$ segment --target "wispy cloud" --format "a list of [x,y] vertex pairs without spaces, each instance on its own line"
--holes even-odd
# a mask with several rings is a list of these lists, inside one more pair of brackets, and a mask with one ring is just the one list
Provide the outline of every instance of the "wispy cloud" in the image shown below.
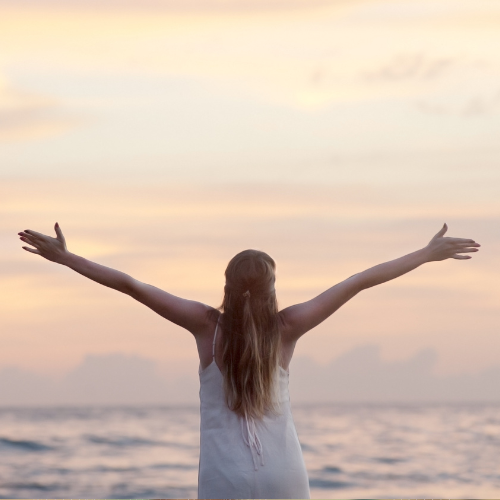
[[470,97],[465,97],[459,102],[450,103],[442,100],[434,102],[419,100],[416,103],[417,108],[424,113],[434,115],[444,115],[471,118],[495,114],[500,110],[500,90],[491,94],[491,92],[482,96]]
[[[498,64],[498,55],[492,48],[499,40],[495,31],[483,32],[481,22],[491,19],[487,9],[475,9],[475,23],[470,24],[470,8],[456,8],[454,1],[445,3],[454,16],[451,21],[442,15],[443,8],[426,1],[428,15],[423,17],[402,16],[394,36],[394,21],[381,15],[391,8],[381,1],[322,1],[312,2],[276,0],[269,2],[166,2],[164,12],[156,2],[137,12],[128,12],[120,1],[120,13],[85,2],[89,9],[82,11],[68,9],[59,11],[41,7],[30,13],[22,8],[6,10],[0,20],[0,43],[6,48],[0,56],[0,64],[21,58],[29,61],[44,60],[52,68],[96,73],[123,72],[190,77],[216,83],[234,91],[248,93],[265,101],[301,109],[315,110],[339,103],[383,98],[434,95],[434,82],[447,76],[453,81],[460,72],[459,59],[472,60],[478,57]],[[413,2],[400,2],[398,9],[412,13]],[[355,17],[364,13],[372,22]],[[447,34],[446,43],[442,43],[443,29]],[[454,28],[454,23],[459,26],[468,21],[463,29]],[[212,9],[219,14],[213,16],[208,14]],[[406,54],[400,48],[411,47]],[[472,79],[468,84],[479,86]],[[447,90],[452,82],[445,81]]]
[[77,127],[82,121],[69,115],[55,98],[45,95],[16,88],[5,80],[0,80],[0,142],[26,141],[46,138],[62,134]]
[[467,104],[463,107],[462,111],[462,115],[468,117],[472,117],[487,114],[498,111],[500,108],[500,88],[496,93],[496,94],[490,97],[478,97],[470,99]]
[[363,74],[364,79],[368,82],[383,80],[392,82],[413,79],[429,79],[436,78],[440,76],[453,65],[455,61],[451,58],[434,58],[426,56],[420,52],[416,54],[399,54],[394,56],[390,62],[374,71],[368,71]]
[[0,7],[22,7],[71,9],[71,8],[96,10],[117,9],[121,10],[128,9],[143,11],[153,10],[162,12],[193,12],[216,13],[239,12],[243,13],[290,10],[301,9],[299,10],[313,9],[317,7],[332,6],[349,3],[362,3],[370,0],[236,0],[114,0],[0,0]]

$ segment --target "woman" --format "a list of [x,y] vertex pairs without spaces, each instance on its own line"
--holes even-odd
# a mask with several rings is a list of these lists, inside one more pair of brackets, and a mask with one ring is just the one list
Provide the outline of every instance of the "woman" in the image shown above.
[[66,266],[98,283],[127,294],[167,319],[191,332],[196,340],[200,362],[201,438],[198,498],[309,498],[308,478],[291,413],[288,389],[288,368],[298,339],[327,318],[360,291],[396,278],[428,262],[449,259],[471,259],[466,253],[477,252],[480,245],[469,239],[443,237],[447,230],[446,223],[424,248],[392,261],[381,264],[350,277],[309,301],[278,311],[275,290],[275,264],[271,257],[261,251],[249,250],[241,252],[230,261],[225,273],[226,281],[222,306],[216,309],[198,302],[183,299],[136,280],[126,274],[89,261],[68,251],[61,229],[55,224],[56,239],[28,229],[19,234],[21,240],[29,244],[25,250]]

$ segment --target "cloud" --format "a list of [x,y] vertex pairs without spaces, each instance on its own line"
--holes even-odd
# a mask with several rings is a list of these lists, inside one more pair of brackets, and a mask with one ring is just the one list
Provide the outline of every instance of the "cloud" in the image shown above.
[[7,367],[0,371],[0,383],[1,405],[88,405],[151,404],[192,403],[197,400],[196,374],[188,378],[181,370],[161,376],[156,361],[139,356],[120,353],[112,353],[105,355],[87,355],[82,363],[59,380],[41,376],[35,373],[13,367]]
[[[454,89],[457,53],[496,62],[499,55],[492,49],[498,41],[497,31],[484,36],[482,23],[491,21],[493,8],[481,3],[473,8],[456,8],[456,2],[447,1],[437,7],[431,2],[424,2],[429,9],[428,17],[414,16],[414,2],[402,2],[399,9],[408,13],[405,18],[392,19],[386,2],[378,0],[316,0],[172,1],[121,2],[117,0],[54,2],[36,2],[37,8],[32,11],[22,6],[5,11],[0,18],[0,44],[6,47],[0,56],[0,62],[20,61],[46,61],[44,68],[81,73],[159,75],[173,77],[180,76],[202,81],[208,86],[215,85],[227,92],[253,96],[262,101],[308,111],[315,111],[339,103],[433,95],[435,82],[448,76],[447,89]],[[471,9],[478,22],[465,32],[462,26],[471,16]],[[13,6],[13,0],[3,0],[0,6]],[[410,54],[401,53],[401,47],[412,47]],[[470,84],[479,89],[483,77]],[[449,20],[443,12],[459,16]],[[24,6],[34,5],[35,0],[25,1]],[[449,35],[443,44],[443,31]],[[314,68],[322,68],[321,76]],[[63,5],[64,9],[49,8]]]
[[[0,187],[2,199],[2,216],[7,217],[24,218],[27,214],[43,221],[44,229],[53,233],[53,227],[46,218],[56,212],[63,213],[66,221],[72,220],[90,232],[108,226],[112,217],[123,218],[120,223],[128,225],[133,223],[152,224],[160,217],[171,223],[181,219],[194,221],[223,219],[238,221],[241,217],[259,222],[263,220],[303,220],[307,218],[365,222],[369,220],[422,220],[440,213],[456,218],[475,217],[499,217],[500,211],[494,190],[485,190],[484,181],[466,182],[465,187],[474,206],[465,205],[455,197],[454,191],[465,189],[462,181],[454,179],[432,183],[418,190],[413,186],[371,186],[366,183],[338,183],[334,185],[297,184],[280,182],[256,183],[230,183],[194,184],[166,182],[128,183],[117,180],[96,182],[81,180],[45,180],[21,181],[5,179]],[[390,155],[365,159],[372,163],[389,161]],[[102,253],[108,253],[117,246],[107,246],[108,242],[100,241]],[[402,155],[397,161],[405,161],[408,155]]]
[[448,115],[452,113],[451,109],[447,106],[437,103],[433,103],[422,101],[417,101],[416,106],[418,110],[426,114],[435,115]]
[[136,404],[159,403],[168,404],[174,400],[178,403],[193,401],[196,392],[196,387],[191,380],[185,380],[185,374],[181,373],[176,374],[169,373],[170,377],[162,377],[159,373],[157,365],[153,360],[137,356],[114,353],[106,355],[87,355],[82,364],[68,374],[63,380],[61,390],[64,395],[64,400],[71,404],[79,403],[100,404]]
[[[476,374],[465,374],[450,376],[437,376],[432,372],[437,362],[437,353],[431,349],[424,349],[405,361],[391,362],[381,360],[377,345],[362,345],[336,358],[326,365],[321,365],[306,356],[292,360],[290,388],[292,403],[325,402],[388,402],[431,401],[443,402],[456,401],[500,401],[500,365],[493,366]],[[102,355],[88,355],[81,364],[57,381],[19,368],[9,367],[0,371],[0,384],[1,402],[2,406],[49,405],[130,405],[153,404],[197,404],[199,383],[196,371],[192,367],[170,366],[160,370],[157,362],[148,358],[120,353]]]
[[77,120],[69,120],[39,116],[36,114],[24,114],[23,118],[18,115],[16,121],[4,126],[0,125],[0,142],[8,143],[13,142],[22,142],[46,139],[53,137],[59,136],[72,130],[80,124]]
[[364,401],[372,401],[376,402],[389,401],[400,402],[415,401],[500,401],[500,365],[494,366],[475,374],[464,374],[449,376],[437,376],[433,372],[438,360],[437,352],[432,349],[423,349],[407,360],[395,362],[384,361],[380,358],[379,347],[375,345],[363,345],[343,354],[326,365],[320,365],[307,358],[298,358],[292,361],[291,378],[292,400],[299,402],[310,402],[343,401],[347,402]]
[[370,0],[0,0],[0,7],[8,7],[13,6],[17,7],[56,8],[66,9],[71,8],[100,10],[113,9],[153,10],[171,12],[184,12],[245,13],[252,12],[314,9],[319,7],[357,3],[365,3]]
[[78,126],[80,121],[68,115],[57,100],[48,96],[15,88],[10,85],[4,80],[0,80],[0,142],[12,142],[42,139],[60,135]]
[[447,70],[451,69],[456,62],[453,58],[431,58],[421,53],[415,54],[398,54],[393,57],[390,62],[373,71],[367,71],[362,74],[363,78],[368,82],[384,81],[395,82],[414,79],[423,80],[438,78],[444,74]]
[[476,97],[469,100],[465,105],[461,111],[462,116],[467,117],[471,117],[488,114],[497,111],[500,107],[500,90],[498,90],[496,94],[492,96],[486,97]]
[[433,102],[420,100],[416,102],[417,108],[424,113],[434,115],[461,116],[467,118],[482,116],[497,112],[500,108],[500,90],[495,93],[491,93],[481,96],[469,98],[465,96],[456,102],[451,104],[447,102]]

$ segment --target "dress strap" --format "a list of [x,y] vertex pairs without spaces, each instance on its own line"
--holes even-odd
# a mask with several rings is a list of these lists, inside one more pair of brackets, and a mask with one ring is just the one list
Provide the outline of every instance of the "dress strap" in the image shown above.
[[220,314],[219,316],[216,327],[214,335],[213,344],[213,361],[215,361],[215,345],[218,328],[220,319]]

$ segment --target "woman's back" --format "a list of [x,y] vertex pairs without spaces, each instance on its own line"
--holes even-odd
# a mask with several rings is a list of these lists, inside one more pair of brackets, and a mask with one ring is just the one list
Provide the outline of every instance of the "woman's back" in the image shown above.
[[200,380],[200,409],[201,413],[199,483],[198,498],[309,498],[309,484],[301,449],[292,417],[288,387],[289,374],[281,366],[278,371],[280,415],[275,416],[270,414],[261,419],[243,418],[227,407],[223,383],[223,376],[215,360],[215,345],[220,324],[217,324],[214,335],[211,364],[199,372]]

